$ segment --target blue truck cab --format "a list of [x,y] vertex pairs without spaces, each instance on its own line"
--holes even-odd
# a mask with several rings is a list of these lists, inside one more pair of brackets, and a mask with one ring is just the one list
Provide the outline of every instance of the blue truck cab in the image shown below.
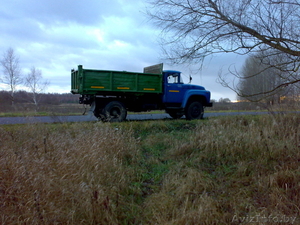
[[210,91],[205,90],[205,88],[201,86],[197,85],[189,84],[184,84],[181,75],[180,71],[169,70],[165,70],[163,73],[163,102],[166,108],[166,112],[170,114],[171,117],[175,118],[179,118],[185,115],[187,119],[196,119],[203,118],[204,107],[210,107],[213,105],[210,101]]

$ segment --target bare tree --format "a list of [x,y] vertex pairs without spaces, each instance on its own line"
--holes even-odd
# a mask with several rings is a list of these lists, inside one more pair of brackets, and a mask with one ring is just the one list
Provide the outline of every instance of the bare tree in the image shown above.
[[49,85],[49,81],[43,81],[42,72],[41,70],[34,67],[33,66],[25,79],[25,84],[29,89],[29,90],[31,97],[32,102],[35,104],[36,110],[38,109],[39,97],[38,99],[39,94],[45,90],[45,88]]
[[6,51],[5,51],[1,60],[1,64],[3,69],[3,74],[1,77],[1,82],[9,86],[10,90],[11,104],[14,105],[14,94],[16,90],[18,85],[22,83],[21,70],[19,64],[19,58],[15,53],[13,48],[10,48]]
[[[167,57],[174,63],[202,63],[206,56],[218,53],[230,53],[245,54],[259,52],[264,52],[267,60],[269,56],[275,54],[285,61],[265,61],[266,66],[270,68],[276,68],[290,75],[283,82],[267,92],[271,93],[285,86],[299,82],[300,78],[296,75],[300,65],[300,1],[296,0],[226,0],[150,0],[153,7],[149,9],[147,13],[158,26],[162,28],[162,45]],[[220,81],[223,85],[231,88],[236,91],[236,87],[231,87],[226,80],[221,77]]]

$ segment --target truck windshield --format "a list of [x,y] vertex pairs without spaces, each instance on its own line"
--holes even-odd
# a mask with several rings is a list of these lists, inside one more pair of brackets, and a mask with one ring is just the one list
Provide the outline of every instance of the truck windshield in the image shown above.
[[183,83],[182,79],[181,81],[180,78],[180,77],[178,73],[173,73],[175,74],[169,74],[167,78],[167,82],[170,83]]

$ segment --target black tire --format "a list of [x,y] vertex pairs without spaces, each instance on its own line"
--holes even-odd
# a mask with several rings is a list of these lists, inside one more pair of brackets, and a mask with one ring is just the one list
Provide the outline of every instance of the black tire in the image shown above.
[[201,119],[203,118],[204,110],[202,103],[197,101],[194,101],[187,105],[186,109],[185,110],[185,115],[187,120]]
[[111,101],[113,102],[109,102],[102,110],[102,113],[100,114],[100,118],[102,121],[113,122],[121,122],[125,120],[127,115],[127,111],[125,107],[122,102],[116,101]]
[[181,117],[185,114],[183,112],[174,110],[167,111],[167,113],[174,119],[178,119],[183,118]]

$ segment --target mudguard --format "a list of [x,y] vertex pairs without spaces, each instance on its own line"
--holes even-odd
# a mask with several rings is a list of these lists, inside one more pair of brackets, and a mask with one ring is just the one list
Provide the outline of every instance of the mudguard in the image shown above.
[[200,98],[204,98],[205,100],[205,102],[202,101],[203,106],[212,106],[212,104],[210,102],[210,91],[204,90],[187,90],[183,99],[181,107],[184,108],[185,108],[187,104],[189,99],[193,96],[193,98],[197,96]]

